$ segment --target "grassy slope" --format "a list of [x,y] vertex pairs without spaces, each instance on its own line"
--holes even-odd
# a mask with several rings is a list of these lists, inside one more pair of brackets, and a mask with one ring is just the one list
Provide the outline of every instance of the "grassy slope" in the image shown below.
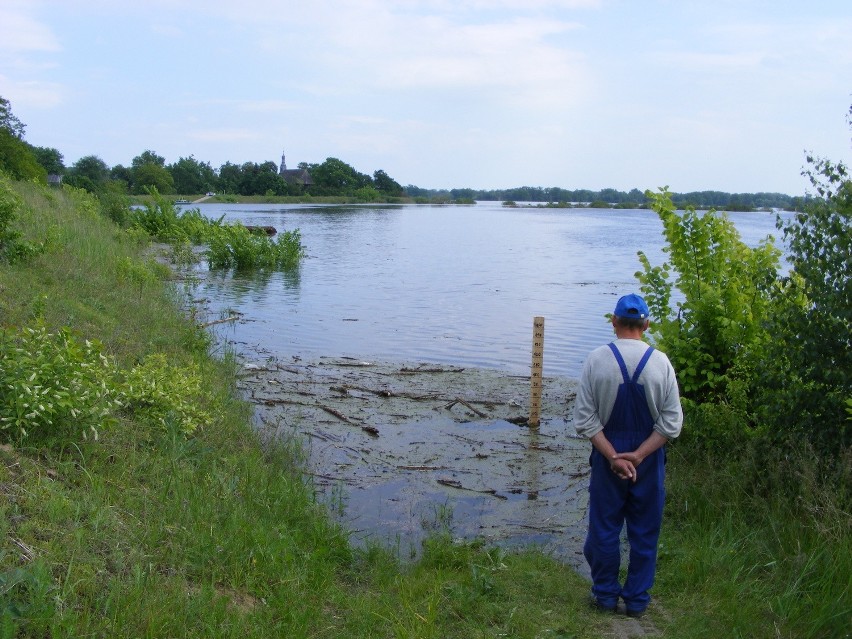
[[70,326],[83,337],[102,339],[109,354],[127,367],[152,351],[164,352],[177,363],[195,360],[203,366],[214,402],[215,424],[189,440],[124,419],[119,427],[102,435],[101,440],[53,450],[6,446],[0,449],[0,488],[3,492],[0,557],[0,604],[3,614],[0,636],[13,636],[16,628],[30,636],[228,636],[419,637],[536,636],[549,629],[565,636],[595,636],[594,626],[607,623],[584,609],[586,585],[568,569],[537,556],[509,556],[436,540],[419,565],[404,568],[384,551],[355,552],[324,514],[300,476],[295,450],[262,448],[250,426],[250,408],[233,397],[233,368],[208,356],[204,334],[179,314],[176,293],[154,276],[162,270],[145,266],[131,237],[100,217],[89,199],[23,184],[15,186],[29,205],[17,224],[29,240],[48,241],[50,251],[30,265],[0,266],[0,312],[4,326],[24,324],[40,314],[51,327]]
[[[586,609],[587,584],[562,565],[536,554],[510,554],[433,539],[416,565],[403,566],[382,550],[354,551],[317,505],[299,473],[298,450],[261,447],[249,424],[250,408],[233,397],[233,371],[226,362],[208,358],[204,335],[177,311],[179,294],[155,276],[161,270],[145,266],[131,237],[100,218],[89,199],[27,185],[16,186],[30,207],[18,224],[29,239],[48,240],[51,250],[28,266],[0,266],[0,316],[4,325],[22,325],[41,314],[50,326],[71,326],[83,336],[101,338],[110,354],[126,367],[151,352],[165,352],[176,363],[193,360],[203,365],[217,422],[191,439],[151,429],[128,418],[99,441],[54,451],[5,446],[0,451],[0,527],[0,638],[20,631],[24,636],[199,637],[597,637],[609,634],[611,619]],[[672,454],[672,508],[664,534],[657,594],[663,606],[650,619],[665,637],[803,637],[812,612],[794,612],[822,595],[837,603],[820,618],[843,614],[849,572],[797,584],[795,575],[831,569],[833,556],[825,543],[797,553],[793,539],[801,530],[771,524],[786,505],[782,500],[758,513],[735,479],[708,475],[702,461]],[[831,545],[848,558],[834,572],[848,568],[849,530],[836,532]],[[810,636],[831,637],[836,624],[818,627]],[[705,495],[706,478],[719,484],[718,491]],[[772,568],[771,561],[786,565],[784,572]],[[847,521],[835,512],[833,522]]]

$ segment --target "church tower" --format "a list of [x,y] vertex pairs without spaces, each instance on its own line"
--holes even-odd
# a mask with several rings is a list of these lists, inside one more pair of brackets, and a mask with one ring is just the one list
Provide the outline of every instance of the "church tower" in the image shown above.
[[283,150],[282,151],[281,162],[279,170],[279,175],[284,175],[287,170],[286,163],[285,154]]

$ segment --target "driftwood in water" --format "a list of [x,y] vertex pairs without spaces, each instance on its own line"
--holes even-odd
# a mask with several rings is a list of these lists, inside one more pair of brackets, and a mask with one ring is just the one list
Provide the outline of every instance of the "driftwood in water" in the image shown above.
[[415,400],[419,401],[426,400],[436,399],[440,397],[440,392],[434,392],[423,394],[418,394],[399,392],[395,392],[385,389],[372,389],[361,386],[348,384],[340,386],[330,386],[329,389],[346,396],[350,390],[360,391],[373,394],[381,397],[390,398],[394,397]]
[[426,368],[422,367],[412,368],[404,368],[399,368],[399,374],[435,373],[450,373],[463,372],[465,368],[448,368],[436,367]]
[[439,484],[462,490],[485,494],[489,494],[499,499],[505,500],[509,498],[498,493],[493,489],[475,489],[463,486],[459,481],[451,479],[442,479],[440,478],[436,480]]
[[241,315],[234,315],[229,317],[216,320],[200,324],[200,328],[206,328],[218,324],[239,320]]
[[358,424],[354,422],[341,413],[341,412],[327,406],[317,403],[316,406],[341,420],[345,423],[360,427],[366,433],[374,437],[378,437],[379,433],[378,429],[372,426]]
[[473,413],[482,418],[488,417],[487,415],[476,409],[468,402],[460,398],[456,398],[444,407],[447,409],[451,409],[454,405],[458,403],[463,405],[473,412]]

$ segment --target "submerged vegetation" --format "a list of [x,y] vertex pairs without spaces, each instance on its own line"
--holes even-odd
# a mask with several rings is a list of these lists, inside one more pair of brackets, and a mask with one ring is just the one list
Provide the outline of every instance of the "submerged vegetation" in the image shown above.
[[130,227],[141,229],[153,239],[179,247],[183,244],[207,245],[204,254],[210,267],[214,269],[226,269],[249,270],[262,269],[290,271],[297,268],[304,253],[299,229],[278,233],[274,240],[261,231],[249,229],[239,223],[223,224],[221,219],[208,221],[197,208],[181,211],[169,200],[160,195],[156,189],[149,189],[150,198],[142,207],[134,209],[129,215]]

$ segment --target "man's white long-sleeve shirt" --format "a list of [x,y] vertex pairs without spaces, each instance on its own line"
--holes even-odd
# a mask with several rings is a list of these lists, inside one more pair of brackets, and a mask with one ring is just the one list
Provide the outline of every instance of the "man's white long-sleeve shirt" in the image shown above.
[[[619,385],[624,381],[617,361],[607,344],[592,351],[585,362],[576,397],[574,412],[574,426],[579,435],[590,438],[602,430],[609,419],[615,402]],[[654,430],[669,439],[676,438],[681,432],[683,416],[675,372],[667,356],[655,349],[639,377],[638,383],[644,387],[646,399],[654,422]],[[624,359],[630,377],[649,346],[638,339],[615,339],[614,343]]]

